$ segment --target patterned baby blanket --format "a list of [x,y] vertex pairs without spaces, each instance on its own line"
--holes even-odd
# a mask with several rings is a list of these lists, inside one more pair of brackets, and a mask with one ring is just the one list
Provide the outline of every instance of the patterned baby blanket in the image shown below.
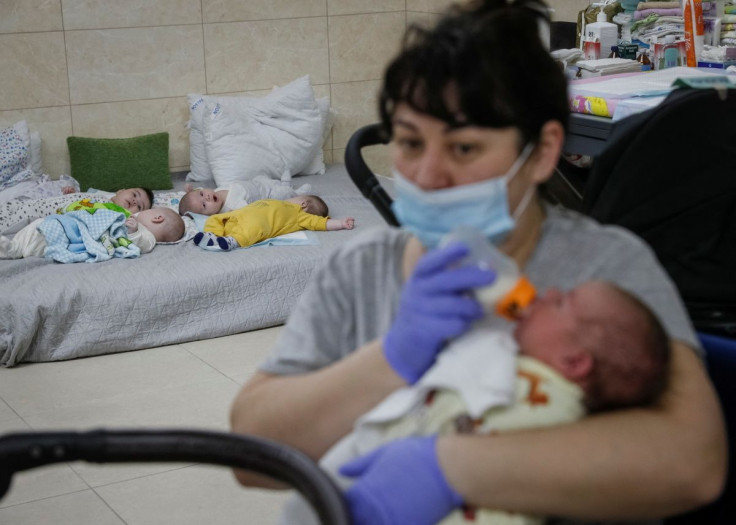
[[126,214],[107,209],[94,209],[92,213],[83,210],[68,212],[62,215],[47,216],[37,228],[45,237],[47,245],[43,256],[62,263],[89,262],[98,262],[108,260],[114,257],[125,258],[132,258],[140,256],[140,249],[126,238],[127,229],[124,225]]

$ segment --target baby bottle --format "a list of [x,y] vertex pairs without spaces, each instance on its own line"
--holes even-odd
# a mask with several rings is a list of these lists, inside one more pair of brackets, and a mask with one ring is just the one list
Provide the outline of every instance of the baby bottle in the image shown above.
[[494,282],[487,286],[475,290],[476,297],[483,306],[485,310],[511,320],[516,320],[520,312],[531,303],[535,296],[535,289],[529,280],[521,274],[514,260],[507,256],[497,248],[480,232],[472,227],[461,226],[456,228],[444,237],[439,245],[444,246],[452,242],[459,242],[469,247],[470,253],[461,261],[460,265],[476,265],[482,268],[493,270],[497,276]]

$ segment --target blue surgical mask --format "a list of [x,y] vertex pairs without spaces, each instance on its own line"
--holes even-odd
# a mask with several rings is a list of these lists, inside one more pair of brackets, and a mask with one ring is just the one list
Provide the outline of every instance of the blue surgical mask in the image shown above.
[[508,171],[503,175],[479,182],[430,191],[422,190],[394,169],[394,186],[396,190],[396,198],[392,205],[392,209],[403,228],[415,235],[426,248],[435,248],[443,237],[459,225],[471,227],[480,231],[494,244],[502,242],[515,225],[515,221],[523,212],[533,195],[534,187],[530,186],[512,216],[509,210],[507,186],[526,161],[533,150],[533,144],[528,144]]

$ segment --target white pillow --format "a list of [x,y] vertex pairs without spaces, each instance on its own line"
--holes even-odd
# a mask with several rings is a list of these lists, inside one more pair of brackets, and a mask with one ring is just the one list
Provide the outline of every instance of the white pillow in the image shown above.
[[30,136],[27,125],[25,121],[21,121],[8,128],[0,129],[0,187],[6,185],[15,175],[24,170],[29,169],[30,165]]
[[324,174],[326,170],[324,162],[324,154],[323,147],[331,131],[334,120],[334,112],[330,107],[329,97],[321,97],[317,102],[323,123],[322,141],[318,152],[312,159],[305,169],[300,172],[300,175],[305,175]]
[[243,181],[262,175],[283,181],[290,181],[292,176],[302,172],[321,148],[321,140],[324,127],[319,107],[313,93],[309,76],[303,76],[288,84],[278,88],[263,97],[220,97],[218,102],[205,102],[203,121],[206,153],[213,179],[218,187],[237,181]]
[[190,173],[187,175],[186,180],[193,181],[200,181],[212,179],[206,153],[204,136],[203,119],[206,101],[216,101],[218,97],[212,96],[206,96],[195,94],[186,95],[189,103],[190,115],[189,127],[190,133]]
[[39,132],[33,131],[35,132],[30,132],[30,169],[36,174],[43,174],[42,157],[42,142]]

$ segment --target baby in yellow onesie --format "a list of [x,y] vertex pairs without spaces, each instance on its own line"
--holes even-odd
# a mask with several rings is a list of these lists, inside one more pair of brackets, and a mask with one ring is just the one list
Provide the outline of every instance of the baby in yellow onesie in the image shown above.
[[203,249],[215,251],[228,251],[238,247],[246,247],[273,237],[303,230],[331,231],[345,229],[354,229],[354,219],[350,217],[343,219],[329,219],[328,208],[322,199],[314,195],[301,195],[283,201],[270,199],[259,200],[234,211],[210,216],[205,223],[204,232],[199,232],[194,238],[194,243]]

